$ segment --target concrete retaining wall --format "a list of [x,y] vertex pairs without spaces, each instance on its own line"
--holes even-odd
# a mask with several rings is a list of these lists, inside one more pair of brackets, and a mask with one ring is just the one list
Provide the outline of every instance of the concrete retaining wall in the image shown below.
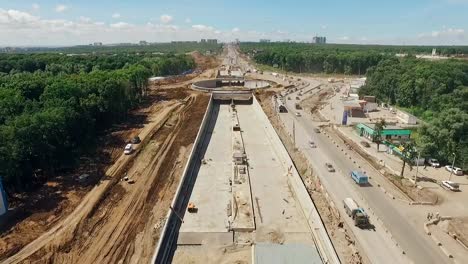
[[[303,213],[306,218],[320,255],[324,263],[341,263],[324,225],[313,202],[307,191],[306,187],[297,170],[285,147],[281,145],[277,152],[283,162],[283,164],[286,168],[290,168],[288,176],[288,181],[291,188],[294,192],[297,200],[301,206]],[[265,119],[264,122],[268,128],[268,136],[273,138],[278,142],[282,142],[267,117],[256,98],[254,96],[253,101],[253,107],[259,112],[259,116]]]
[[167,214],[165,224],[162,231],[156,248],[151,263],[163,264],[164,263],[170,263],[174,252],[176,243],[177,243],[178,231],[181,225],[181,221],[179,217],[183,216],[185,211],[185,207],[190,197],[191,189],[195,181],[194,167],[200,165],[200,156],[199,158],[200,147],[204,141],[205,131],[210,118],[213,106],[213,97],[211,97],[197,135],[195,140],[180,182],[171,205],[172,211],[170,208]]

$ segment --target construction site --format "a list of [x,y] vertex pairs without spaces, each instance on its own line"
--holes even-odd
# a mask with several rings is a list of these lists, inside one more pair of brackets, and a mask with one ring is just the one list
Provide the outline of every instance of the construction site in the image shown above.
[[[97,184],[77,193],[74,201],[67,201],[68,206],[73,205],[73,209],[54,216],[35,214],[16,224],[12,231],[3,236],[0,242],[3,263],[47,262],[56,263],[215,263],[270,263],[275,259],[295,259],[299,262],[328,263],[339,263],[338,257],[317,211],[288,154],[253,94],[253,89],[269,87],[273,82],[258,80],[244,80],[242,69],[226,60],[220,68],[207,68],[202,74],[191,79],[167,83],[155,83],[149,92],[151,103],[134,113],[143,117],[144,124],[113,133],[120,138],[131,138],[138,135],[141,140],[131,155],[120,154],[113,149],[109,150],[115,157]],[[27,232],[33,221],[37,228],[35,233]],[[227,59],[234,55],[227,49]]]

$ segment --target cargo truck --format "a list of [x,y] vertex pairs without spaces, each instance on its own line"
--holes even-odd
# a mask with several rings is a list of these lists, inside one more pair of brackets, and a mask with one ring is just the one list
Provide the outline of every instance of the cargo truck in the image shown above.
[[345,198],[343,201],[345,211],[353,220],[354,221],[354,225],[360,227],[365,227],[369,225],[369,221],[368,216],[365,212],[364,209],[359,207],[355,201],[351,198]]
[[356,171],[351,171],[350,175],[353,180],[359,185],[364,185],[368,184],[368,176],[363,174],[363,173]]

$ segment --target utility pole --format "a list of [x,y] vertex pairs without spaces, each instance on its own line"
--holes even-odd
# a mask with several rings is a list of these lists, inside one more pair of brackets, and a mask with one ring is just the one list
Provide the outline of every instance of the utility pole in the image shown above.
[[295,122],[293,118],[293,140],[294,148],[296,148],[296,144],[295,131]]
[[450,182],[451,178],[451,177],[453,173],[454,165],[456,157],[456,155],[457,154],[453,153],[452,154],[454,157],[451,170],[450,173],[448,181],[449,180]]
[[418,158],[416,162],[417,167],[416,168],[415,184],[415,186],[416,186],[418,174],[419,163],[420,159],[420,153],[418,150]]

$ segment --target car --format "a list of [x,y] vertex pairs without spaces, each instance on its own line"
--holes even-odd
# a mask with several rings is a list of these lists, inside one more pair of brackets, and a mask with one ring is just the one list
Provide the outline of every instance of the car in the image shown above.
[[452,165],[449,165],[445,166],[446,170],[453,173],[453,174],[461,176],[462,174],[463,176],[463,170],[462,172],[461,168],[455,167],[450,166]]
[[455,191],[459,191],[459,184],[451,181],[441,181],[441,184],[440,185],[444,188],[448,190]]
[[320,133],[320,129],[319,128],[315,128],[313,129],[315,133]]
[[325,163],[325,165],[328,171],[331,172],[335,172],[335,170],[332,165],[333,164],[327,163]]
[[134,136],[136,137],[132,138],[131,143],[134,144],[139,144],[141,142],[141,138],[140,140],[139,136]]
[[296,97],[296,100],[300,100],[300,98],[298,97]]
[[370,146],[370,144],[369,143],[365,141],[361,141],[361,143],[360,141],[361,145],[367,148],[371,147]]
[[426,162],[431,166],[435,168],[441,167],[440,166],[440,164],[438,160],[436,159],[430,158],[432,159],[430,159]]
[[124,153],[126,155],[128,155],[132,153],[133,152],[133,148],[132,144],[128,144],[125,146]]
[[317,147],[314,141],[309,141],[309,146],[312,148],[317,148]]
[[294,114],[298,117],[301,117],[301,114],[298,112],[297,112]]
[[291,98],[289,97],[286,98],[289,100],[291,100]]

